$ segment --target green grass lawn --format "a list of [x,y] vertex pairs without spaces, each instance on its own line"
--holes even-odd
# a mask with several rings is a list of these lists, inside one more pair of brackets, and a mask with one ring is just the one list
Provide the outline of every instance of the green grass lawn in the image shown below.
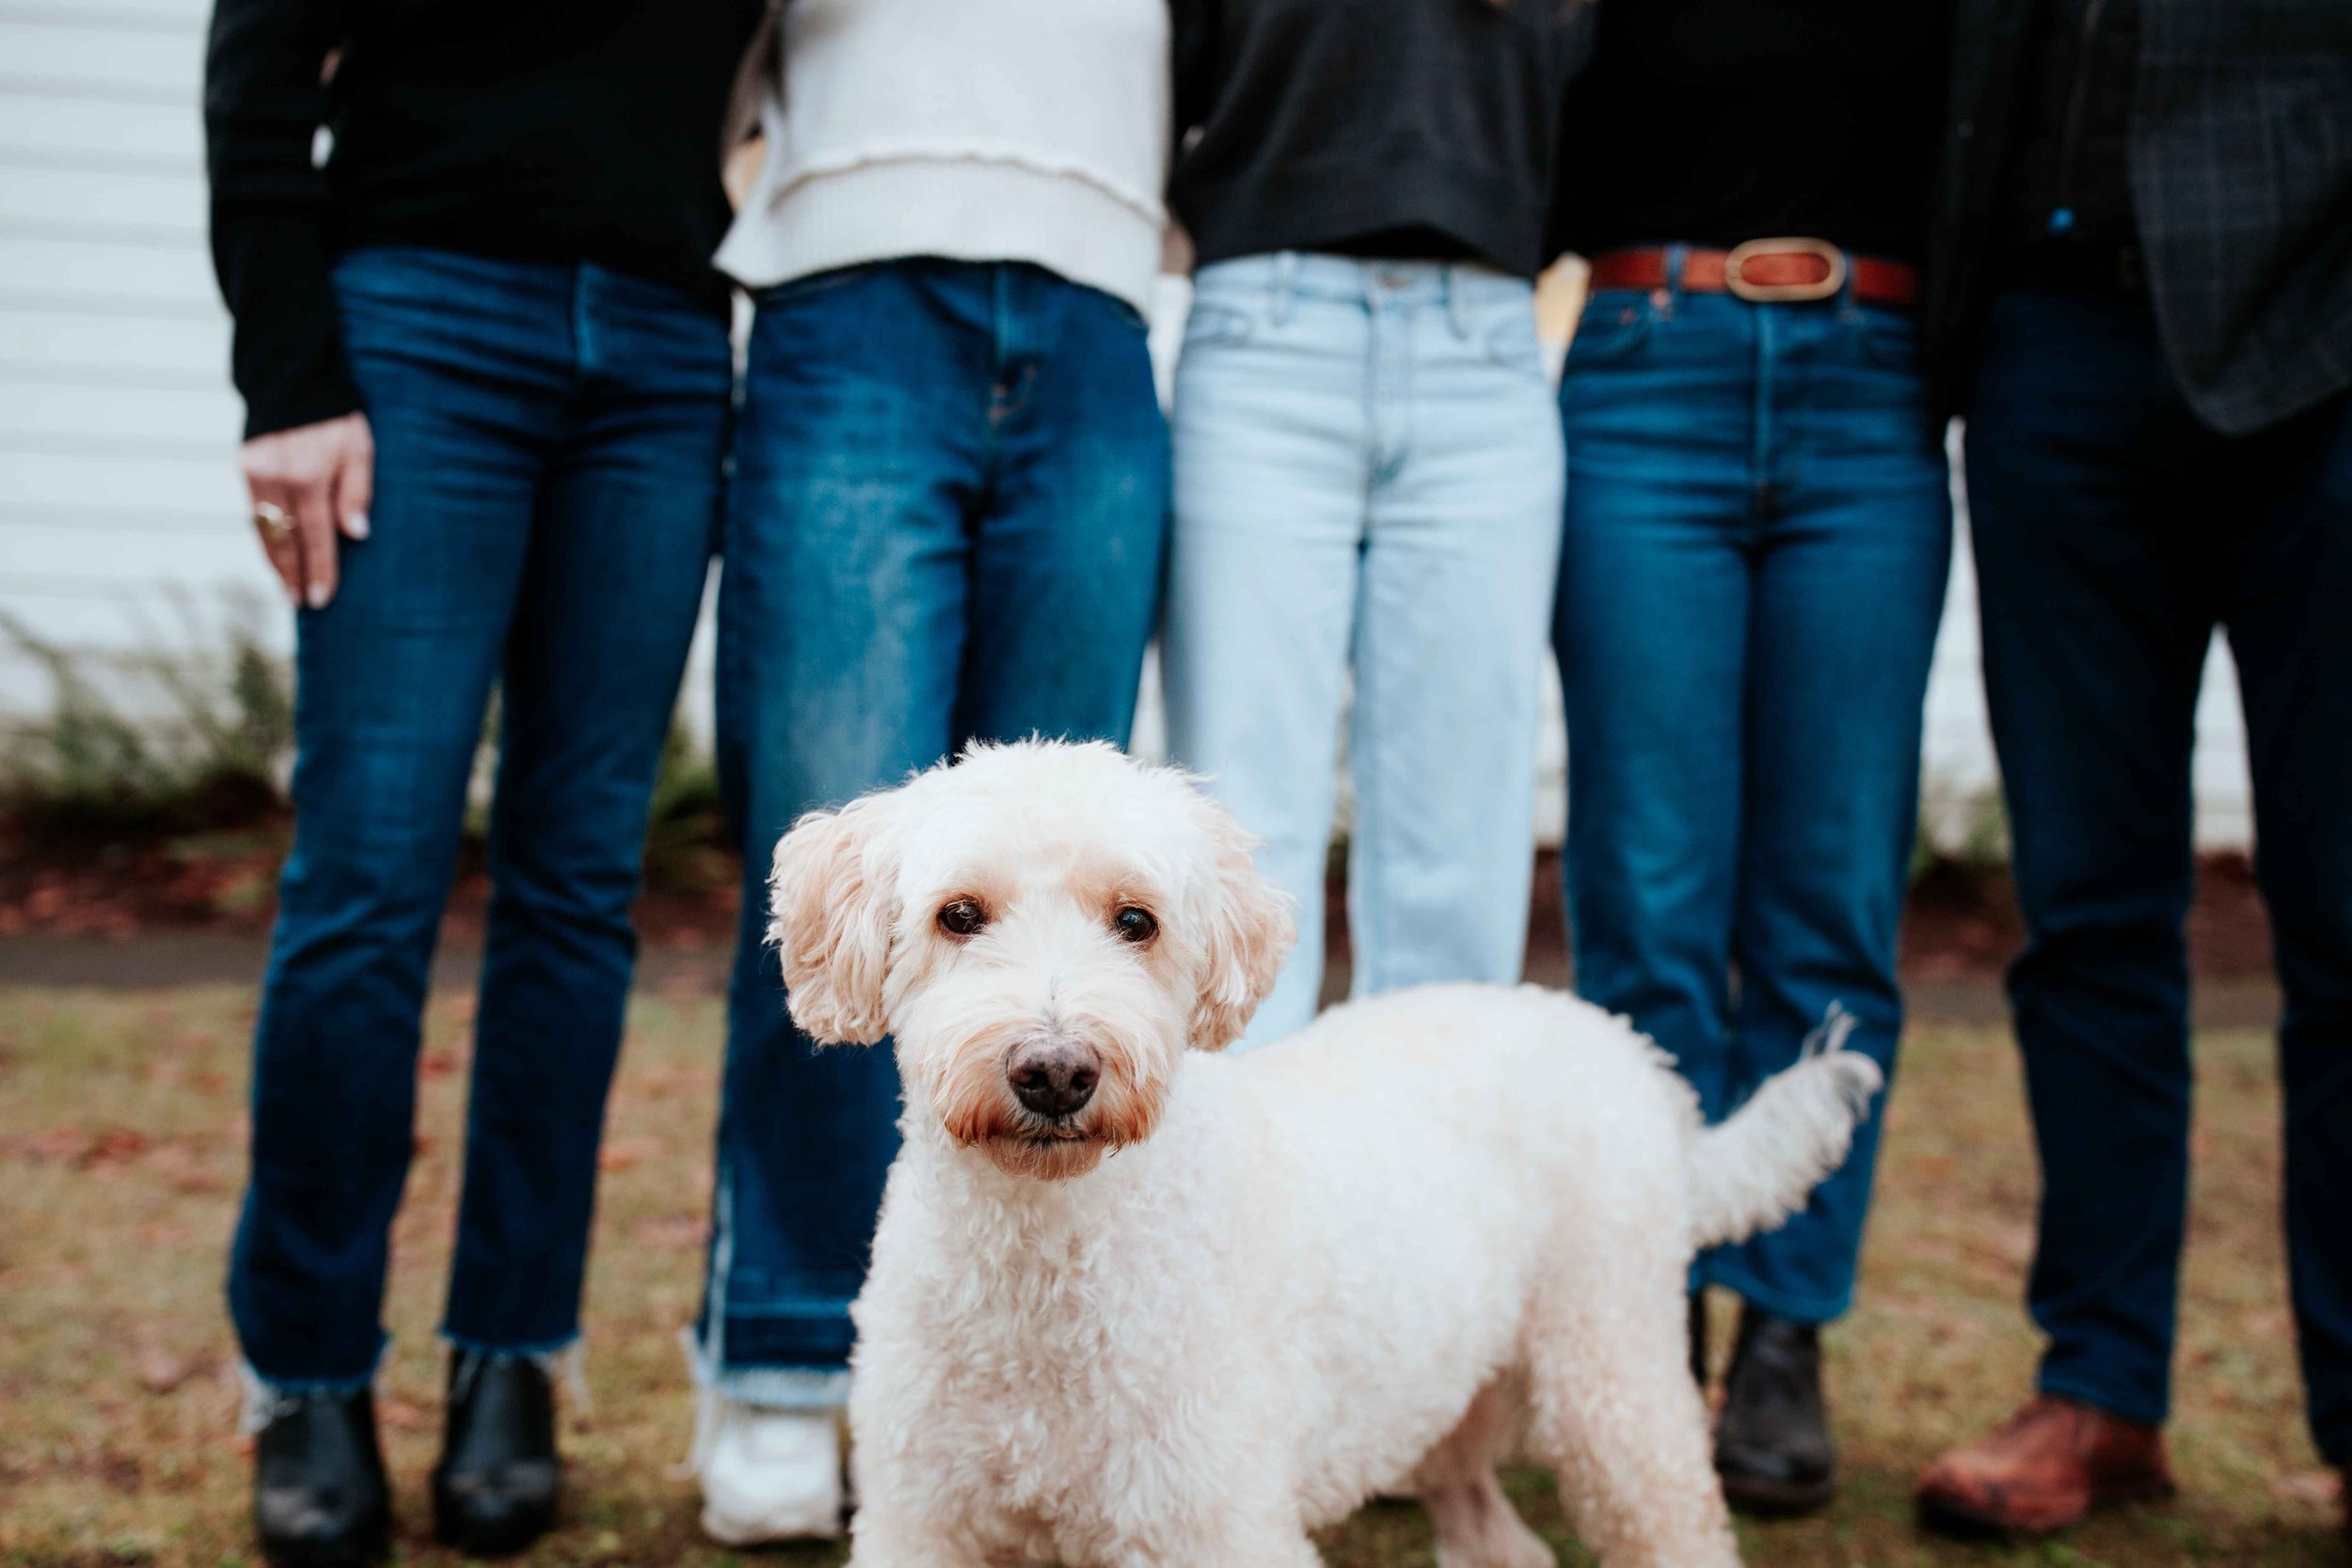
[[[1896,1096],[1860,1308],[1831,1338],[1833,1393],[1850,1479],[1843,1500],[1823,1519],[1741,1528],[1749,1561],[1766,1568],[1919,1568],[2033,1563],[2311,1568],[2347,1560],[2330,1527],[2332,1486],[2303,1433],[2278,1236],[2277,1109],[2270,1042],[2253,1034],[2213,1034],[2200,1040],[2199,1165],[2173,1442],[2185,1490],[2176,1503],[2096,1521],[2061,1544],[1972,1547],[1920,1538],[1910,1521],[1910,1481],[1934,1451],[2004,1416],[2025,1392],[2035,1345],[2017,1306],[2036,1188],[2012,1049],[2000,1032],[1926,1025],[1915,1031]],[[241,1177],[249,990],[209,989],[135,995],[0,989],[0,1563],[216,1567],[259,1560],[245,1537],[246,1467],[219,1281]],[[707,1563],[724,1557],[696,1536],[691,1484],[674,1471],[690,1431],[686,1382],[675,1338],[696,1304],[721,1023],[717,1002],[702,995],[641,999],[614,1100],[586,1323],[594,1408],[569,1412],[570,1500],[566,1524],[533,1558],[550,1563]],[[454,1207],[469,1000],[439,996],[429,1018],[418,1161],[398,1226],[389,1322],[397,1338],[379,1394],[408,1560],[442,1561],[429,1542],[422,1481],[436,1452],[440,1357],[433,1334]],[[1327,1560],[1350,1568],[1428,1562],[1428,1532],[1416,1507],[1383,1504],[1325,1537]],[[1514,1491],[1567,1563],[1585,1563],[1539,1476],[1519,1476]],[[768,1556],[780,1568],[838,1560],[814,1548]]]

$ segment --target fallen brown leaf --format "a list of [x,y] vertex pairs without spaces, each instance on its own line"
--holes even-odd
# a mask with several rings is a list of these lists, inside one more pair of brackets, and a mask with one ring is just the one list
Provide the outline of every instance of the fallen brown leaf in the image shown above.
[[666,1150],[662,1140],[641,1135],[606,1141],[601,1150],[598,1163],[600,1170],[607,1173],[624,1171],[648,1160],[660,1158]]
[[151,1393],[159,1395],[169,1394],[185,1383],[195,1369],[188,1359],[172,1352],[159,1343],[151,1342],[141,1345],[136,1354],[135,1364],[140,1383]]
[[2280,1478],[2273,1485],[2273,1494],[2282,1500],[2304,1503],[2322,1508],[2334,1504],[2343,1496],[2343,1481],[2334,1471],[2319,1470],[2304,1472]]

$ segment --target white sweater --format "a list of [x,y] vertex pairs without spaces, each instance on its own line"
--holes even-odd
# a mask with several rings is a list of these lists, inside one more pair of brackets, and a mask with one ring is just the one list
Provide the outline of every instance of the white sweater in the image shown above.
[[840,266],[911,256],[1034,262],[1149,310],[1166,222],[1161,198],[1172,139],[1168,0],[787,0],[783,8],[781,88],[759,106],[767,150],[761,175],[716,257],[721,269],[752,289]]

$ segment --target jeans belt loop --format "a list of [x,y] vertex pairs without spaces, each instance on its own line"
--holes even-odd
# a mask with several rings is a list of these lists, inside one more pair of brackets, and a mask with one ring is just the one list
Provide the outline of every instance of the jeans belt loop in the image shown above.
[[1467,296],[1465,269],[1461,262],[1442,262],[1440,274],[1449,323],[1457,341],[1468,341],[1471,336],[1470,305]]
[[1298,253],[1294,250],[1283,250],[1276,258],[1275,279],[1269,309],[1269,319],[1272,325],[1279,327],[1287,323],[1295,294],[1299,261]]
[[1660,303],[1660,312],[1670,320],[1677,312],[1683,296],[1685,273],[1690,248],[1686,243],[1671,243],[1665,247],[1663,286],[1660,292],[1662,297]]

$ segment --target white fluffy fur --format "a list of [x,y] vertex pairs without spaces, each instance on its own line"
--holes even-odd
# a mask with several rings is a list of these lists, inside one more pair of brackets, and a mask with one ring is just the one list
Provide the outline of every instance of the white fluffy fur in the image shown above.
[[[1292,1039],[1235,1060],[1217,1057],[1269,985],[1290,936],[1288,911],[1248,866],[1247,839],[1181,775],[1092,746],[982,748],[897,790],[798,825],[777,852],[774,925],[796,1019],[825,1038],[895,1038],[906,1087],[905,1147],[891,1173],[859,1326],[850,1413],[858,1494],[854,1568],[974,1568],[1051,1563],[1123,1568],[1303,1568],[1318,1560],[1308,1535],[1383,1489],[1408,1485],[1430,1503],[1444,1568],[1536,1568],[1553,1560],[1502,1497],[1494,1464],[1517,1450],[1554,1470],[1578,1529],[1609,1568],[1725,1568],[1738,1562],[1683,1346],[1685,1270],[1695,1247],[1780,1221],[1839,1160],[1879,1076],[1868,1060],[1832,1046],[1770,1084],[1741,1114],[1711,1132],[1665,1058],[1621,1021],[1537,988],[1433,987],[1338,1008]],[[1097,1100],[1066,1125],[1028,1116],[1004,1083],[1009,1053],[1037,1042],[1090,1048],[1104,1066]],[[990,923],[964,938],[940,928],[943,903],[981,902]],[[1132,904],[1158,919],[1150,942],[1121,940],[1115,916]]]

